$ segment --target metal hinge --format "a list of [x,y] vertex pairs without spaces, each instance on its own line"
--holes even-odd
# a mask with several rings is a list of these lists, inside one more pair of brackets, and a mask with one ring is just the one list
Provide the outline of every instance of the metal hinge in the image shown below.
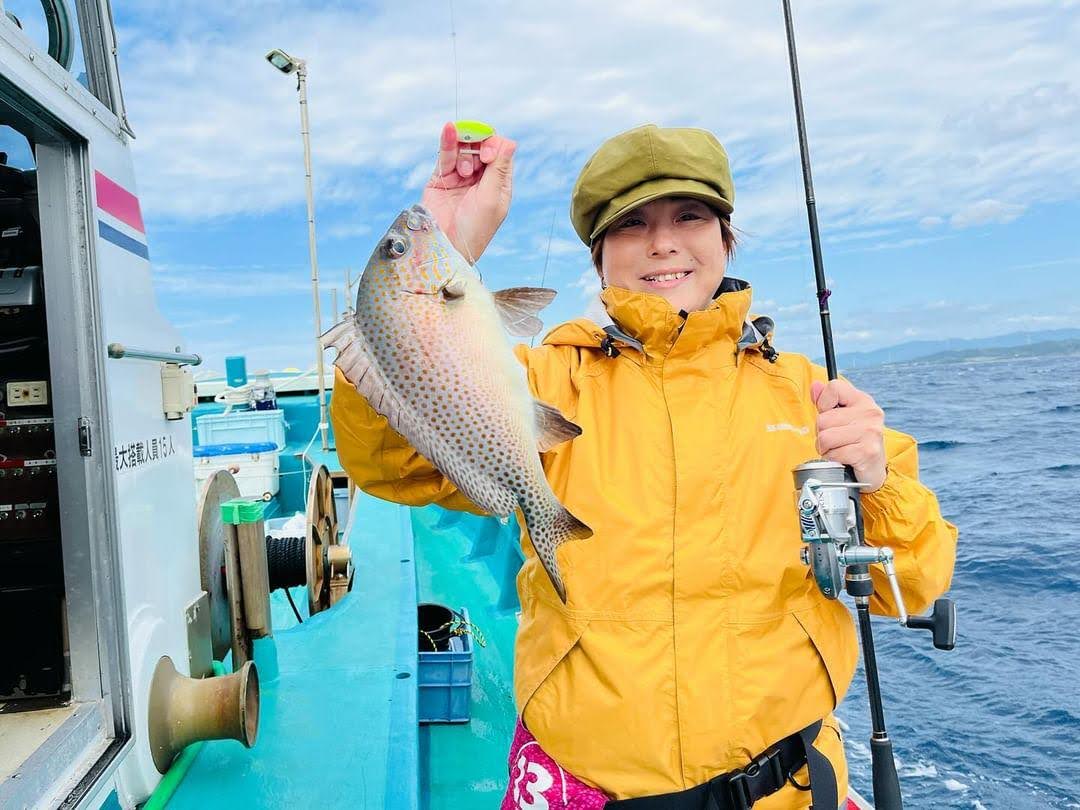
[[78,422],[78,439],[80,455],[84,457],[90,457],[92,454],[92,437],[90,421],[87,417],[79,417]]

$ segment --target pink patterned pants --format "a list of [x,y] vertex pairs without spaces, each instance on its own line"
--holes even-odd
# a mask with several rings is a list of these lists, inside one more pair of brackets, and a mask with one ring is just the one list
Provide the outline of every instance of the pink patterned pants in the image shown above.
[[588,786],[560,767],[541,747],[519,717],[509,755],[509,785],[499,810],[602,810],[609,798],[600,790]]

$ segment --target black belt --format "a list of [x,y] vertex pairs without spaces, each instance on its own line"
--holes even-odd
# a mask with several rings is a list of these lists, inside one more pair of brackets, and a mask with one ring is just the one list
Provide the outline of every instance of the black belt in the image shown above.
[[[819,810],[835,810],[838,806],[836,778],[830,760],[811,746],[823,725],[820,720],[780,741],[755,758],[745,767],[714,777],[705,783],[686,790],[666,794],[611,801],[605,805],[605,810],[750,810],[757,801],[778,791],[789,781],[799,789],[812,791],[813,807]],[[804,765],[808,765],[810,785],[799,785],[792,776]]]

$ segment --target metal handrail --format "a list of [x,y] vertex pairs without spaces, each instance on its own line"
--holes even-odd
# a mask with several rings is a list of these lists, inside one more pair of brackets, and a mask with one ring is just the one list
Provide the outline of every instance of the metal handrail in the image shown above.
[[116,359],[127,358],[148,360],[195,366],[202,364],[202,357],[197,354],[182,354],[177,352],[155,351],[125,346],[119,343],[110,343],[107,348],[109,357]]

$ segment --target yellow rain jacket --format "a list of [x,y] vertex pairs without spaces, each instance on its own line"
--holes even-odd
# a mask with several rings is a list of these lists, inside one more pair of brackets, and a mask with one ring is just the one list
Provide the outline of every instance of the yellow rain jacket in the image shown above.
[[[838,726],[831,712],[845,695],[856,665],[858,646],[852,615],[842,602],[825,599],[801,558],[792,468],[815,457],[816,409],[810,397],[810,383],[827,375],[797,354],[782,354],[773,365],[743,339],[752,295],[747,284],[729,278],[709,307],[683,318],[660,296],[610,287],[600,296],[614,323],[644,351],[616,340],[617,357],[600,350],[606,334],[593,320],[578,319],[554,328],[538,348],[516,347],[534,395],[582,427],[582,435],[542,455],[543,466],[558,500],[595,531],[591,539],[564,544],[557,553],[569,600],[562,605],[523,531],[524,564],[517,579],[522,612],[515,653],[515,692],[518,711],[543,748],[570,773],[620,799],[683,790],[747,763],[775,742],[825,717],[816,745],[834,764],[840,798],[846,794],[847,772]],[[883,488],[863,497],[866,540],[894,548],[899,584],[909,612],[921,612],[950,586],[958,532],[942,518],[935,496],[918,481],[917,445],[912,437],[887,429],[888,474]],[[481,512],[385,423],[338,371],[331,407],[339,457],[354,483],[372,495],[411,506],[435,503],[451,509]],[[763,810],[809,807],[810,794],[788,786],[754,806]],[[895,612],[886,578],[875,573],[874,612]]]

